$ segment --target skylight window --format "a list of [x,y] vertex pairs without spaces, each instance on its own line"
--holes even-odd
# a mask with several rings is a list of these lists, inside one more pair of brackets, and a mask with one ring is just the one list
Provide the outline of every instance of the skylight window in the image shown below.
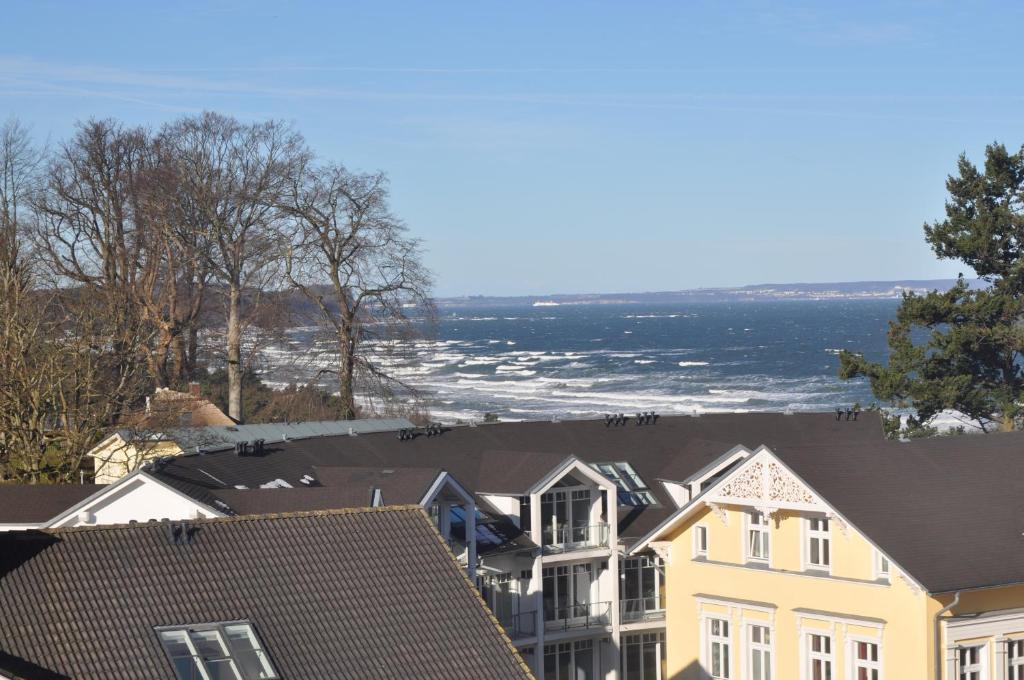
[[592,467],[617,485],[619,505],[639,506],[656,505],[657,501],[647,485],[629,463],[624,462],[592,464]]
[[274,680],[280,677],[274,669],[251,624],[244,621],[169,628],[158,628],[157,633],[179,680]]

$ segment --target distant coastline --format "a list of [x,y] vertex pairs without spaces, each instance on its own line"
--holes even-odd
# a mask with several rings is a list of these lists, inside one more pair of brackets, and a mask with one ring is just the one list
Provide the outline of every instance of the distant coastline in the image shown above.
[[[725,302],[738,302],[756,300],[865,300],[898,299],[904,292],[911,291],[918,293],[948,289],[955,283],[954,279],[873,281],[854,282],[763,284],[738,287],[704,288],[672,291],[587,294],[561,294],[526,296],[489,296],[479,295],[439,298],[435,301],[439,307],[489,307],[522,306],[552,307],[566,305],[651,304]],[[984,286],[984,281],[968,280],[971,286]]]

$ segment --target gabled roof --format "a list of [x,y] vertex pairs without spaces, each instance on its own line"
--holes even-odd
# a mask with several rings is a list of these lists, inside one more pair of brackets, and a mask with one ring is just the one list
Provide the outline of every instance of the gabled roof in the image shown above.
[[7,533],[0,540],[0,666],[27,678],[64,677],[78,680],[147,678],[172,680],[176,677],[153,628],[241,620],[251,621],[279,674],[285,678],[393,678],[397,672],[407,677],[526,679],[529,673],[420,507],[400,507],[194,521],[185,525],[192,542],[173,540],[167,523]]
[[105,485],[85,484],[15,484],[0,484],[0,524],[42,524],[54,518],[69,508],[105,488]]
[[239,484],[254,488],[278,478],[298,487],[298,480],[319,466],[400,468],[407,467],[434,467],[449,470],[466,488],[478,493],[523,494],[570,455],[588,463],[627,461],[647,483],[659,504],[620,511],[619,536],[639,538],[669,515],[675,507],[670,496],[655,479],[685,479],[740,443],[752,449],[764,444],[776,450],[810,444],[869,446],[884,440],[879,416],[864,412],[858,421],[837,421],[832,413],[795,414],[749,413],[662,417],[653,425],[608,427],[600,420],[507,423],[451,428],[438,437],[418,436],[410,441],[401,441],[392,433],[365,434],[356,437],[336,436],[284,442],[267,440],[265,455],[238,457],[230,451],[176,457],[153,474],[200,500],[212,489],[231,488]]
[[805,482],[932,593],[1024,583],[1024,433],[996,433],[938,437],[907,442],[884,442],[872,447],[816,449],[810,446],[776,450],[776,455]]
[[[1024,583],[1024,493],[1020,490],[1024,472],[1024,433],[998,433],[928,438],[908,442],[880,441],[869,446],[822,445],[781,447],[767,450],[814,495],[854,527],[921,586],[933,594]],[[632,547],[633,552],[669,533],[730,480],[726,476],[691,503],[673,514]]]

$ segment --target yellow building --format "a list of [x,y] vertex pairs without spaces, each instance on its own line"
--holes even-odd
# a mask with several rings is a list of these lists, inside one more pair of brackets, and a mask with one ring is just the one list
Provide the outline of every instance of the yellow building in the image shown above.
[[693,490],[695,497],[636,545],[631,552],[653,549],[665,560],[667,677],[676,680],[926,680],[1024,680],[1024,584],[1024,445],[1024,438],[1015,434],[953,437],[909,443],[887,442],[860,448],[791,448],[784,451],[735,449],[722,458],[737,460],[716,478]]

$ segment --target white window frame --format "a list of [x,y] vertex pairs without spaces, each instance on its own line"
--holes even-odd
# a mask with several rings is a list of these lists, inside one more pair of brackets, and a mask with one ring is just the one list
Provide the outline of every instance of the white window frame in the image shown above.
[[[708,614],[701,615],[701,664],[703,671],[703,677],[707,680],[733,680],[732,671],[734,667],[732,660],[732,631],[733,627],[731,619],[727,614]],[[713,675],[712,670],[713,646],[716,643],[720,645],[720,649],[724,649],[725,669],[729,672],[725,675]],[[724,623],[730,632],[726,635],[712,635],[712,622]]]
[[[744,512],[744,530],[743,535],[744,547],[743,552],[744,558],[747,563],[771,565],[771,543],[770,518],[768,514],[759,510],[754,509]],[[763,556],[753,556],[751,550],[751,537],[754,532],[760,534],[760,545]],[[759,516],[764,523],[754,523],[755,516]]]
[[[698,524],[694,526],[693,537],[693,558],[707,558],[709,549],[709,539],[708,526],[705,524]],[[702,536],[704,545],[701,548],[701,540]]]
[[[878,670],[878,680],[884,680],[883,668],[884,670],[882,642],[880,638],[873,638],[858,636],[847,636],[847,654],[849,670],[849,676],[851,680],[858,680],[857,671],[863,669],[870,671],[874,670]],[[857,659],[857,644],[863,644],[872,645],[877,648],[877,661]]]
[[[1008,638],[1002,643],[1005,645],[1006,677],[1011,680],[1015,680],[1012,674],[1014,670],[1024,669],[1024,638]],[[1011,649],[1015,644],[1020,651],[1020,654],[1014,657],[1011,656]],[[1017,675],[1024,675],[1023,671]]]
[[956,648],[956,678],[953,680],[975,680],[970,676],[965,676],[965,668],[961,662],[961,652],[970,649],[978,649],[978,663],[971,668],[966,672],[977,673],[977,680],[990,680],[988,664],[989,653],[989,645],[987,642],[980,644],[958,644]]
[[[802,668],[801,677],[805,680],[813,680],[812,666],[815,661],[827,662],[831,670],[830,675],[833,680],[838,680],[835,650],[835,636],[828,630],[809,630],[804,632],[802,644]],[[812,643],[814,635],[828,640],[828,653],[812,651]]]
[[[803,526],[803,570],[808,571],[831,574],[833,558],[832,551],[832,540],[831,532],[833,522],[826,516],[804,517]],[[828,545],[828,564],[816,564],[811,561],[811,549],[812,541],[826,541]],[[827,530],[812,529],[812,521],[823,521],[827,523]],[[819,558],[823,553],[822,546],[819,544]]]
[[[627,647],[635,646],[640,648],[639,658],[641,666],[640,671],[646,676],[650,675],[652,670],[656,680],[667,680],[662,673],[662,662],[665,658],[666,650],[665,642],[666,638],[665,632],[646,633],[638,632],[639,633],[622,634],[621,641],[620,664],[621,662],[620,677],[626,677],[630,670],[634,670],[628,664],[628,652]],[[644,657],[643,650],[645,645],[654,644],[656,656],[656,665],[654,669],[648,668],[644,663]]]
[[[775,656],[774,646],[775,634],[774,627],[767,621],[758,621],[754,622],[747,622],[745,626],[745,637],[746,649],[744,653],[746,661],[744,671],[746,680],[763,680],[763,669],[767,668],[771,679],[776,678],[775,667]],[[760,652],[762,656],[762,677],[754,676],[753,661],[755,652]],[[769,642],[754,642],[753,633],[755,628],[763,629],[769,635]],[[768,653],[768,665],[764,664],[764,653]]]
[[874,550],[873,569],[873,578],[877,581],[891,582],[892,563],[880,550]]

